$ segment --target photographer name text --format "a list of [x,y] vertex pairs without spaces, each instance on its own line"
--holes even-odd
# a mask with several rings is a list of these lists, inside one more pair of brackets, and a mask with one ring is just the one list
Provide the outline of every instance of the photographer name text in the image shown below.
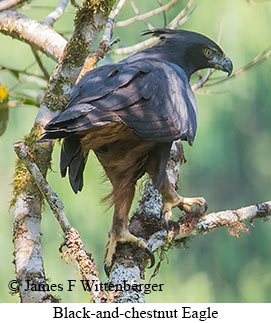
[[149,294],[153,292],[162,292],[163,290],[164,284],[150,284],[152,283],[141,284],[131,283],[124,280],[122,284],[103,283],[101,282],[97,283],[97,281],[93,280],[81,280],[77,281],[77,280],[72,279],[67,281],[65,284],[61,283],[55,284],[56,283],[48,284],[38,284],[30,280],[26,280],[26,286],[24,286],[24,291],[40,291],[59,292],[64,291],[72,292],[78,285],[85,291],[93,291],[100,292],[98,291],[113,292],[119,292],[117,291],[124,292],[131,291],[142,292],[145,294]]

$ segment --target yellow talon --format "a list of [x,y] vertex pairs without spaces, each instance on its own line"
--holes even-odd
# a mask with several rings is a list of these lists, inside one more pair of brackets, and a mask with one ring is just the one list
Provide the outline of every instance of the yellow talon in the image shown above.
[[155,261],[154,256],[152,252],[148,247],[144,241],[131,234],[128,230],[121,232],[121,234],[117,236],[113,232],[109,232],[109,239],[105,245],[104,250],[104,256],[105,270],[108,275],[109,270],[108,270],[111,266],[112,265],[113,255],[115,254],[117,243],[134,243],[140,248],[144,249],[150,257],[151,263],[150,267],[152,267],[153,266]]

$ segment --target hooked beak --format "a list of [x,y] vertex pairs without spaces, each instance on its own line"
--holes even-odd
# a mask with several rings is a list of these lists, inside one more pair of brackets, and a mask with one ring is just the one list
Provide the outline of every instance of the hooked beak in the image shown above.
[[214,56],[211,62],[214,68],[228,73],[228,76],[230,76],[232,72],[233,68],[233,66],[232,62],[229,58],[225,56],[221,57]]
[[221,66],[221,70],[228,73],[228,76],[232,75],[231,74],[233,69],[233,65],[231,60],[227,57],[225,57],[222,62]]

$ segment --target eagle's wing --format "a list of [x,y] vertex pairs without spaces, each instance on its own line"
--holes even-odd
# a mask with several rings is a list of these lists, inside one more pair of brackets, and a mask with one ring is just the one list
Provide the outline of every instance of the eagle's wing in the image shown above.
[[134,131],[138,136],[147,141],[170,142],[179,138],[186,140],[191,144],[195,136],[197,124],[197,108],[195,99],[187,77],[184,71],[176,65],[163,60],[148,59],[144,60],[140,59],[130,62],[124,61],[118,64],[106,65],[89,72],[82,78],[75,88],[66,109],[46,126],[46,138],[55,138],[64,137],[74,132],[84,131],[96,126],[104,125],[110,122],[121,122]]

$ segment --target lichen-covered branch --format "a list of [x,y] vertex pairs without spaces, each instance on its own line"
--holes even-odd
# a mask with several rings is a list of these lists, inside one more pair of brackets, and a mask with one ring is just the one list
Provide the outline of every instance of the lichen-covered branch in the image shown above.
[[[99,285],[100,281],[98,277],[98,270],[91,256],[91,254],[85,251],[83,242],[77,230],[71,226],[64,212],[64,205],[58,196],[51,188],[45,179],[37,165],[33,160],[27,147],[23,142],[14,143],[14,149],[18,157],[24,164],[27,168],[36,184],[49,205],[57,220],[65,236],[65,246],[67,247],[63,253],[62,251],[62,256],[67,263],[71,263],[74,258],[84,281],[85,280],[94,283],[93,288],[89,290],[92,300],[97,303],[103,302],[107,301],[108,297],[104,292],[95,287],[95,285]],[[31,291],[26,294],[31,297],[32,293]]]
[[226,227],[231,235],[239,237],[241,232],[249,233],[249,228],[244,224],[247,222],[253,224],[254,219],[261,219],[268,220],[271,216],[271,201],[261,203],[245,207],[235,210],[230,210],[208,213],[210,214],[205,214],[199,217],[188,214],[181,218],[176,222],[169,222],[170,230],[168,234],[163,230],[156,232],[149,238],[149,245],[153,251],[161,247],[166,244],[174,246],[175,244],[180,242],[183,243],[189,239],[190,240],[195,237],[212,231],[215,229],[222,227]]
[[69,222],[64,213],[64,206],[57,194],[54,192],[46,181],[43,175],[37,165],[33,160],[27,147],[23,142],[18,142],[14,144],[14,149],[18,157],[25,165],[35,181],[39,189],[45,198],[56,217],[64,233],[66,233],[70,230],[71,226]]
[[12,38],[20,40],[29,44],[36,49],[41,51],[54,60],[58,61],[62,54],[67,42],[64,38],[50,27],[43,23],[27,17],[24,15],[15,11],[9,10],[4,11],[0,12],[0,32],[7,35],[11,36]]
[[[15,176],[13,182],[13,186],[14,196],[10,205],[14,207],[13,241],[14,245],[14,256],[15,272],[18,283],[21,302],[56,302],[57,300],[47,291],[41,291],[29,292],[26,288],[27,280],[36,285],[41,284],[46,284],[46,279],[44,271],[42,254],[40,225],[41,215],[42,198],[39,190],[35,184],[27,169],[22,161],[18,159],[16,163]],[[33,127],[29,135],[24,138],[24,142],[32,149],[31,155],[36,158],[38,153],[43,156],[39,163],[39,168],[45,177],[50,160],[50,148],[44,149],[38,151],[35,144],[39,137],[39,127]]]
[[[77,10],[75,18],[75,28],[72,36],[68,44],[65,40],[65,48],[58,47],[60,60],[56,69],[50,78],[48,88],[43,99],[39,112],[34,125],[29,135],[25,136],[24,143],[29,147],[30,153],[41,171],[42,175],[45,177],[50,164],[52,148],[52,143],[40,144],[37,143],[43,131],[44,125],[65,106],[69,96],[86,58],[106,21],[115,0],[103,0],[97,1],[85,0],[82,5]],[[46,295],[38,292],[31,294],[31,297],[24,293],[24,284],[27,279],[31,280],[35,284],[46,283],[43,265],[42,252],[40,240],[40,228],[42,197],[38,188],[23,162],[21,160],[17,160],[13,184],[13,197],[11,204],[14,208],[14,242],[15,250],[14,254],[15,258],[15,270],[18,281],[20,281],[20,296],[22,302],[44,302],[45,299],[49,301],[55,301],[48,292]],[[39,28],[43,28],[50,33],[53,29],[45,24],[39,23],[15,12],[2,12],[0,15],[0,31],[6,31],[11,36],[23,40],[20,33],[23,24],[26,23],[27,38],[34,47],[31,40],[39,33]],[[47,46],[46,41],[46,35],[40,36],[40,49],[44,51]],[[33,244],[32,249],[29,245],[30,237],[35,235],[35,239],[32,239]],[[8,15],[8,18],[3,25],[3,15]],[[17,16],[20,22],[19,26],[14,21]],[[11,30],[14,26],[16,33]],[[31,221],[34,217],[35,221]]]

